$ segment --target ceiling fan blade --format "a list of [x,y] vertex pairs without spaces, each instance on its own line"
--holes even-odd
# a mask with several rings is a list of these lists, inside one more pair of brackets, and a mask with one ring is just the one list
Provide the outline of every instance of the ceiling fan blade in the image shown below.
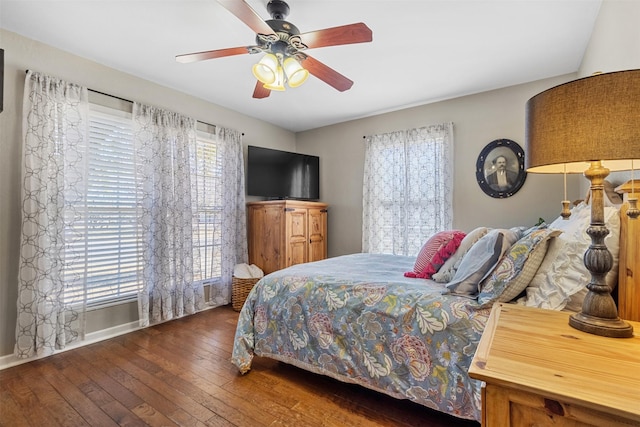
[[219,3],[252,29],[255,33],[262,34],[275,34],[272,28],[243,0],[218,0]]
[[316,48],[330,46],[370,42],[372,41],[372,31],[363,23],[356,23],[347,25],[319,30],[305,33],[300,35],[302,42],[310,48]]
[[257,82],[254,90],[253,97],[254,98],[261,99],[265,98],[269,96],[271,92],[271,90],[264,88],[264,84],[262,82],[258,81]]
[[215,50],[206,51],[187,54],[177,55],[176,58],[176,62],[187,63],[211,59],[250,53],[248,47],[233,47],[235,48],[230,48]]
[[339,91],[343,92],[351,88],[354,82],[321,62],[307,55],[305,60],[301,61],[301,65],[313,75]]

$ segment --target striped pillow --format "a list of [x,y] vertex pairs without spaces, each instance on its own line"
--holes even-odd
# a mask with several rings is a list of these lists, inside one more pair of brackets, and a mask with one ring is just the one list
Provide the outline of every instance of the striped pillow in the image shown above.
[[466,234],[458,230],[451,230],[437,233],[427,240],[421,249],[416,259],[413,271],[404,273],[405,277],[421,278],[430,279],[446,261],[450,257],[454,254]]

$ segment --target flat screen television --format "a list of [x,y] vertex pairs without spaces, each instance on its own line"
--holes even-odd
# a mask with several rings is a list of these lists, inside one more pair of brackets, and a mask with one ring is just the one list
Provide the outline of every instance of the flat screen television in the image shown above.
[[247,173],[247,195],[262,197],[269,199],[319,200],[320,196],[319,191],[319,156],[314,156],[254,146],[248,146]]

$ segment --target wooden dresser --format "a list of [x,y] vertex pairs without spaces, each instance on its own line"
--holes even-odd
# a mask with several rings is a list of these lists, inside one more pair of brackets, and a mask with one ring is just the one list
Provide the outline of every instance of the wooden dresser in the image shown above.
[[278,200],[274,201],[254,202],[247,203],[248,217],[248,240],[249,262],[258,266],[267,274],[292,265],[325,259],[327,255],[327,204],[322,203],[291,200]]
[[495,304],[492,313],[469,370],[470,377],[485,381],[482,399],[483,410],[482,427],[531,426],[640,426],[640,322],[631,322],[635,335],[631,338],[608,338],[582,332],[567,325],[569,313],[538,309],[509,304]]

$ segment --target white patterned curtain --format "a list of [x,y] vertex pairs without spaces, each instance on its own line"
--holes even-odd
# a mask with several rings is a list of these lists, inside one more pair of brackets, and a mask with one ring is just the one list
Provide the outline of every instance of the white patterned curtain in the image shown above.
[[363,252],[376,253],[388,253],[406,255],[416,255],[426,240],[435,233],[452,227],[453,153],[453,123],[442,124],[372,136],[366,138],[363,190]]
[[140,325],[144,326],[194,313],[204,308],[204,293],[202,283],[193,281],[193,267],[191,177],[192,156],[195,156],[196,124],[194,119],[153,107],[133,103],[134,136],[139,204],[139,226],[141,230],[142,286],[138,298]]
[[74,231],[75,224],[83,223],[86,182],[85,169],[88,121],[88,89],[52,77],[29,71],[26,77],[23,104],[23,156],[22,221],[18,286],[16,342],[14,353],[19,358],[50,355],[72,341],[84,338],[84,314],[85,308],[83,295],[71,295],[66,290],[76,287],[76,280],[84,280],[83,273],[64,278],[64,266],[74,261],[73,242],[78,236]]
[[240,132],[216,126],[217,151],[222,169],[221,173],[222,183],[220,191],[222,204],[221,235],[221,278],[219,282],[215,282],[210,285],[209,303],[215,306],[231,303],[231,287],[234,265],[248,261],[247,247],[245,193],[244,182],[244,162],[242,152],[242,137]]

